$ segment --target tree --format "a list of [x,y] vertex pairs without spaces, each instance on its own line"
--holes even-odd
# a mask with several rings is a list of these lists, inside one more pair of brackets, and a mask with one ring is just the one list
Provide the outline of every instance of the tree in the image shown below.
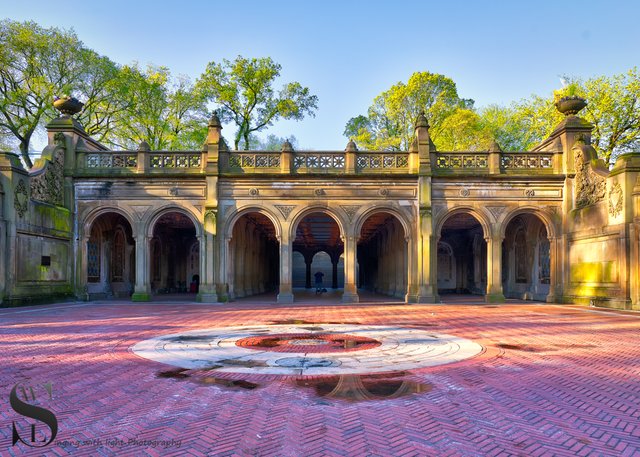
[[250,59],[239,56],[233,62],[224,58],[223,63],[210,62],[196,84],[197,88],[209,100],[220,106],[219,113],[223,121],[233,121],[238,128],[234,138],[234,146],[236,150],[243,139],[245,149],[249,148],[251,134],[265,129],[279,119],[290,119],[301,120],[306,114],[314,116],[314,111],[317,107],[317,97],[310,94],[309,89],[296,82],[286,83],[277,93],[273,87],[282,67],[270,58]]
[[81,43],[73,33],[53,28],[45,29],[33,22],[21,23],[4,19],[0,24],[0,129],[12,135],[17,139],[22,157],[28,168],[33,165],[28,155],[30,140],[35,130],[41,123],[44,114],[51,106],[54,96],[58,90],[68,86],[81,71],[79,64],[75,57],[81,47]]
[[426,72],[416,72],[409,79],[407,83],[399,82],[375,98],[365,117],[361,115],[349,120],[345,128],[345,135],[352,138],[365,149],[380,150],[408,150],[413,140],[415,120],[419,113],[424,110],[432,128],[432,140],[437,144],[438,136],[442,131],[441,127],[445,119],[460,109],[473,110],[473,100],[459,98],[455,84],[451,79],[443,75]]
[[295,151],[299,147],[297,138],[292,135],[288,137],[280,137],[276,135],[272,134],[268,134],[264,140],[255,135],[250,135],[250,149],[254,150],[273,151],[280,151],[285,141],[289,141]]
[[0,133],[11,135],[18,144],[25,165],[31,168],[32,162],[28,154],[32,137],[43,125],[44,121],[58,115],[52,105],[55,95],[73,95],[85,102],[85,106],[79,117],[88,132],[102,138],[110,132],[112,114],[123,109],[122,104],[126,98],[119,97],[116,84],[119,67],[109,59],[84,46],[74,32],[53,28],[44,28],[33,22],[17,22],[3,19],[0,23]]
[[584,97],[589,104],[579,115],[595,126],[592,133],[592,143],[599,155],[605,162],[612,164],[619,154],[640,149],[640,76],[636,67],[625,73],[610,77],[602,76],[585,80],[573,77],[565,77],[568,83],[564,88],[554,92],[554,96],[541,97],[536,95],[506,107],[492,106],[480,112],[482,121],[498,140],[504,149],[529,150],[550,135],[564,117],[555,109],[554,100],[566,95],[578,95]]
[[129,104],[114,116],[112,129],[107,138],[110,143],[121,148],[132,149],[145,140],[154,150],[171,149],[193,149],[201,147],[206,136],[207,116],[204,98],[194,88],[187,77],[172,78],[167,67],[148,66],[145,71],[140,70],[137,65],[123,67],[116,85],[127,90],[126,94]]

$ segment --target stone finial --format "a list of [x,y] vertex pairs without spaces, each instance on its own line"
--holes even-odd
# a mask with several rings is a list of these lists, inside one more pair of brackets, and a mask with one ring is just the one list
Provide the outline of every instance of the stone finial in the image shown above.
[[292,145],[289,141],[288,139],[282,144],[282,148],[281,151],[284,152],[293,152],[294,150]]
[[578,114],[581,110],[587,106],[587,102],[584,98],[577,96],[566,96],[559,99],[554,103],[558,111],[566,116],[574,116]]
[[345,151],[348,152],[354,152],[358,151],[357,145],[353,139],[352,140],[351,138],[347,144]]
[[216,112],[214,112],[211,117],[208,123],[208,127],[212,128],[222,128],[222,126],[219,118]]
[[430,127],[424,111],[425,110],[422,110],[417,117],[415,124],[415,129],[422,127],[427,129]]
[[494,138],[491,143],[489,147],[488,152],[492,153],[496,153],[503,152],[503,151],[498,142]]
[[144,140],[140,142],[138,146],[137,151],[145,152],[149,152],[151,150],[150,145]]
[[53,103],[54,108],[61,112],[61,114],[68,116],[72,116],[80,112],[83,108],[84,104],[74,97],[70,96],[63,96],[61,97],[55,97]]

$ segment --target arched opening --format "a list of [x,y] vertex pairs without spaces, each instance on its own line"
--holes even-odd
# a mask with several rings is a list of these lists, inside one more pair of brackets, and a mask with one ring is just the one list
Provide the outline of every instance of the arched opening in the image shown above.
[[376,212],[368,217],[363,224],[359,235],[357,254],[360,267],[358,277],[359,287],[374,293],[402,298],[406,295],[408,280],[408,260],[407,243],[405,239],[405,230],[395,215],[384,212]]
[[342,255],[344,251],[344,245],[342,240],[339,224],[330,216],[321,212],[315,212],[305,216],[296,227],[296,235],[293,245],[292,269],[293,273],[293,287],[316,290],[320,286],[320,290],[329,289],[339,290],[344,288],[344,263]]
[[89,238],[86,245],[87,261],[86,273],[87,277],[87,290],[90,299],[130,297],[133,292],[135,281],[135,242],[132,235],[132,227],[126,218],[120,214],[113,212],[107,212],[98,216],[91,225]]
[[487,247],[482,226],[474,216],[468,213],[457,213],[448,218],[443,225],[437,248],[437,285],[439,294],[470,294],[485,295],[487,283]]
[[545,224],[539,217],[533,214],[520,214],[513,218],[506,226],[503,248],[502,270],[503,292],[505,297],[532,300],[545,300],[550,291],[551,273],[551,261],[550,244]]
[[199,289],[199,243],[196,237],[196,229],[192,220],[186,215],[177,211],[173,211],[163,214],[155,223],[153,229],[153,236],[150,242],[150,281],[152,293],[161,295],[172,294],[197,293]]
[[344,288],[344,254],[340,254],[336,263],[330,254],[324,251],[320,251],[311,254],[311,258],[308,253],[306,258],[301,252],[294,251],[292,258],[292,284],[293,288],[303,289],[310,289],[314,288],[315,282],[315,274],[319,272],[322,273],[322,281],[325,288],[340,289]]
[[267,293],[275,293],[279,283],[279,244],[277,240],[275,227],[268,217],[258,212],[250,212],[240,217],[235,223],[232,230],[232,235],[229,246],[229,266],[228,271],[229,293],[231,298],[240,298]]

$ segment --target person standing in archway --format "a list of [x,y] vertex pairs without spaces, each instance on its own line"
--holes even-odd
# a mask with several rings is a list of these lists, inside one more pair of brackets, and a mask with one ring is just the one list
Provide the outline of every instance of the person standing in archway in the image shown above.
[[321,294],[322,292],[326,291],[323,287],[323,279],[324,273],[318,271],[314,274],[315,280],[316,294]]

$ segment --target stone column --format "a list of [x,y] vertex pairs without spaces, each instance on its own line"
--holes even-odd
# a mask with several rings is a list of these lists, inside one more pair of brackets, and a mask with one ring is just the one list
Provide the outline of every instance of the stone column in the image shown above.
[[492,235],[492,236],[485,238],[487,245],[487,288],[485,298],[486,302],[491,303],[502,303],[505,299],[502,288],[502,245],[503,237],[496,235]]
[[561,302],[561,295],[558,290],[561,286],[561,280],[558,274],[558,245],[557,238],[548,236],[550,248],[550,269],[549,292],[546,298],[546,302],[553,303]]
[[280,277],[279,291],[277,298],[277,303],[282,304],[293,303],[294,299],[294,296],[292,292],[292,240],[289,232],[290,228],[288,225],[283,225],[279,248],[280,254]]
[[150,275],[149,266],[150,262],[149,255],[149,248],[150,238],[142,230],[144,229],[140,227],[135,237],[136,267],[136,283],[134,288],[134,292],[132,296],[132,302],[151,301],[150,280]]
[[236,223],[239,225],[235,231],[234,242],[235,247],[234,251],[235,257],[234,292],[235,297],[240,298],[245,296],[244,286],[245,274],[244,270],[245,266],[246,238],[246,220],[240,220]]
[[[5,223],[2,217],[2,194],[0,191],[0,304],[2,304],[5,292],[6,286],[6,260],[5,256],[7,251],[6,246],[6,238]],[[0,189],[1,191],[1,184]]]
[[344,263],[345,273],[345,280],[344,291],[342,297],[342,302],[349,303],[358,302],[359,298],[357,293],[356,280],[356,259],[357,237],[351,234],[349,234],[343,238],[344,244],[344,251],[345,259]]
[[336,259],[335,254],[331,257],[332,267],[332,288],[337,290],[338,286],[338,271],[339,255]]
[[305,288],[307,289],[311,289],[312,287],[312,278],[311,280],[312,273],[311,269],[313,256],[309,257],[308,253],[303,254],[303,255],[305,263]]
[[244,282],[245,286],[245,296],[250,296],[254,294],[253,284],[254,285],[256,271],[255,258],[255,249],[254,236],[255,228],[252,222],[247,224],[245,233],[246,239],[246,247],[245,270],[244,269],[245,278]]
[[216,214],[214,210],[209,210],[205,212],[204,223],[204,234],[199,239],[200,244],[199,259],[200,283],[197,298],[198,302],[209,303],[214,303],[218,301],[215,283],[216,233]]

